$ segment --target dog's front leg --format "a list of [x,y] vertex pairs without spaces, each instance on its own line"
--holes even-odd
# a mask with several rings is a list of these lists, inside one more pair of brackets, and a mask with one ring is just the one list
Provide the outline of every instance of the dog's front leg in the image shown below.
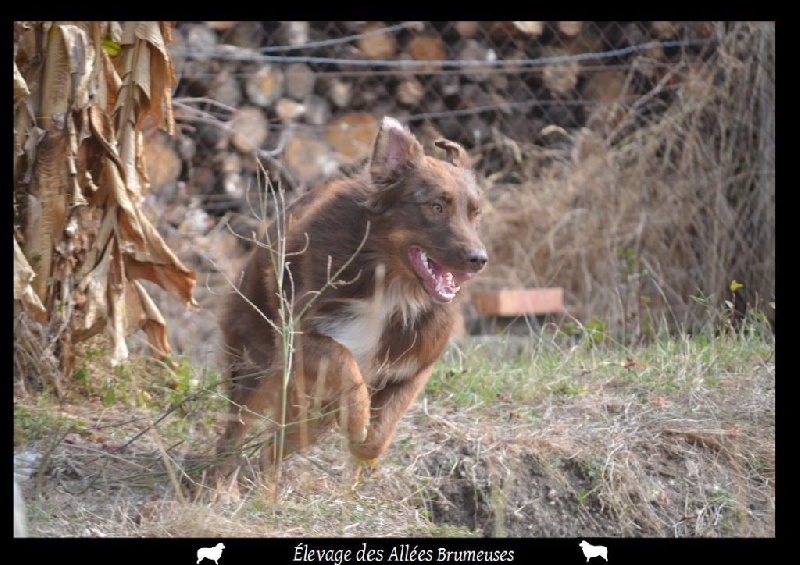
[[297,349],[302,357],[301,365],[304,372],[297,377],[308,380],[302,387],[326,413],[314,415],[316,419],[328,419],[338,410],[340,425],[345,432],[351,445],[361,445],[366,440],[370,414],[370,403],[369,392],[357,363],[349,349],[327,336],[310,331],[302,337],[301,346]]
[[432,364],[410,378],[388,383],[382,388],[373,392],[371,399],[371,418],[366,440],[360,444],[351,444],[350,448],[351,452],[356,458],[367,461],[376,459],[385,452],[392,438],[398,421],[425,385],[432,371]]

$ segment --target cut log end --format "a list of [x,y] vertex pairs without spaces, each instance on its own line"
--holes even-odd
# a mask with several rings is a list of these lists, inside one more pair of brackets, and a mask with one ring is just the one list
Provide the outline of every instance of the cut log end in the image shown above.
[[325,137],[336,152],[342,164],[349,164],[365,160],[369,157],[379,128],[378,122],[371,114],[363,113],[354,113],[345,115],[330,122],[326,128]]
[[472,63],[476,61],[490,63],[497,59],[497,53],[492,49],[484,46],[476,40],[469,39],[465,41],[459,51],[458,57],[460,61],[471,62],[463,67],[465,76],[470,79],[476,81],[480,81],[488,79],[495,75],[491,66],[476,66]]
[[513,21],[512,23],[515,29],[525,35],[534,38],[538,38],[544,31],[544,21]]
[[311,133],[301,132],[295,132],[286,144],[283,154],[282,161],[284,165],[297,182],[304,184],[309,184],[321,178],[333,175],[338,169],[338,162],[328,143]]
[[573,37],[578,35],[581,31],[583,26],[583,21],[558,21],[557,25],[559,32],[569,37]]
[[397,49],[397,45],[395,37],[392,33],[373,33],[384,29],[384,25],[379,22],[366,25],[363,30],[362,35],[359,39],[357,44],[359,48],[366,57],[373,60],[388,59],[393,57],[396,53]]
[[[444,45],[441,39],[438,35],[428,34],[421,34],[412,38],[408,46],[408,54],[414,61],[442,61],[445,57],[445,50]],[[422,66],[418,69],[426,72],[440,68],[437,64]]]
[[287,96],[298,101],[303,101],[313,92],[315,81],[315,74],[307,65],[300,63],[292,63],[284,70],[284,91]]
[[245,106],[240,109],[231,121],[230,126],[233,132],[231,136],[231,143],[240,151],[244,153],[252,153],[259,150],[268,137],[268,128],[266,120],[263,114],[259,108],[250,106]]
[[328,122],[331,114],[330,105],[326,99],[320,96],[315,95],[311,95],[304,104],[305,108],[305,118],[307,123],[316,126],[321,126]]
[[287,98],[280,98],[275,104],[275,114],[284,122],[291,122],[296,120],[304,115],[307,110],[303,104]]
[[353,91],[351,83],[342,80],[334,77],[323,81],[323,87],[324,93],[333,105],[338,108],[347,108],[349,105],[352,97]]
[[413,78],[403,81],[397,86],[396,96],[399,103],[409,107],[418,105],[425,95],[425,89],[421,82]]
[[249,78],[246,84],[246,90],[248,97],[253,104],[262,107],[269,107],[278,99],[282,96],[284,79],[283,74],[280,69],[267,65],[262,67]]
[[478,21],[455,21],[455,28],[461,37],[467,38],[471,38],[475,36],[479,30],[480,22]]

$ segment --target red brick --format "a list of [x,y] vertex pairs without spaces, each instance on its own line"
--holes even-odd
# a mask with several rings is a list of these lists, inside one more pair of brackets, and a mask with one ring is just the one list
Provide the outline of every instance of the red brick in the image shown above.
[[563,288],[554,287],[552,288],[543,288],[478,292],[473,292],[473,301],[478,314],[485,316],[507,316],[534,315],[565,312],[563,299],[564,295]]

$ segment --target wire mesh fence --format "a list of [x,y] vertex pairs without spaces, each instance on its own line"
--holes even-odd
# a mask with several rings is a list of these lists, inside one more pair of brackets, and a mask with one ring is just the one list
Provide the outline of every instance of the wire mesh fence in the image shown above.
[[[208,97],[230,108],[255,105],[258,111],[248,115],[251,120],[265,120],[258,133],[240,143],[262,149],[279,148],[278,155],[288,159],[287,182],[310,182],[344,164],[363,159],[380,115],[393,115],[418,128],[422,128],[474,148],[488,142],[496,131],[512,140],[530,143],[547,142],[547,125],[570,129],[610,121],[614,109],[658,88],[664,96],[675,89],[685,77],[675,71],[679,67],[687,72],[713,49],[714,25],[710,22],[457,22],[212,22],[180,25],[173,51],[180,80],[176,96]],[[291,127],[321,140],[314,147],[328,154],[329,167],[312,166],[304,156],[281,154],[280,133]],[[203,108],[225,121],[231,117],[219,106]],[[336,135],[344,128],[348,135]]]
[[615,311],[618,324],[642,308],[620,307],[629,299],[640,306],[658,302],[674,321],[684,323],[698,296],[725,298],[724,290],[732,278],[749,281],[750,298],[764,301],[774,296],[774,24],[768,22],[648,21],[612,22],[540,21],[357,22],[186,22],[178,24],[171,50],[178,81],[175,91],[176,116],[185,129],[181,172],[167,179],[167,185],[181,179],[210,213],[243,212],[249,188],[259,185],[259,164],[295,194],[328,177],[356,169],[368,158],[380,118],[389,114],[407,123],[431,151],[438,136],[461,142],[471,153],[487,190],[489,209],[485,224],[494,267],[483,282],[491,286],[562,286],[583,317]]

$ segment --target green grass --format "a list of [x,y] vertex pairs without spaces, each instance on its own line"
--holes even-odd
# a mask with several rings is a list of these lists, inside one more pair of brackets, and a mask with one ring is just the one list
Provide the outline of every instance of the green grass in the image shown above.
[[14,410],[14,443],[15,447],[46,438],[52,434],[53,430],[61,429],[71,426],[80,427],[83,422],[71,422],[67,419],[58,415],[53,409],[51,399],[46,397],[40,397],[32,404],[26,405],[15,403]]
[[[521,504],[520,481],[519,453],[532,453],[542,469],[538,475],[556,485],[558,501],[572,500],[578,513],[594,516],[598,512],[619,524],[638,522],[654,532],[661,522],[651,507],[663,498],[663,481],[649,469],[653,456],[666,453],[702,462],[721,488],[712,492],[687,484],[684,497],[698,497],[702,516],[696,531],[738,536],[750,526],[745,495],[730,486],[751,481],[770,489],[774,464],[774,403],[769,400],[774,372],[775,336],[753,323],[736,332],[662,336],[644,345],[623,347],[610,339],[597,340],[596,328],[582,340],[562,332],[456,347],[438,363],[422,396],[401,422],[392,446],[376,472],[356,488],[351,484],[345,443],[338,431],[324,437],[309,455],[295,456],[286,465],[278,499],[256,484],[237,508],[219,509],[198,498],[143,529],[117,523],[112,511],[105,526],[120,535],[368,535],[468,536],[480,534],[464,526],[435,523],[433,507],[458,490],[441,490],[447,485],[467,485],[466,497],[481,494],[494,519],[489,535],[513,535],[514,508],[549,503],[539,495]],[[115,369],[107,368],[107,348],[94,342],[77,365],[62,407],[47,393],[15,404],[15,446],[38,445],[56,467],[76,457],[98,462],[96,446],[84,455],[74,448],[64,450],[63,439],[70,432],[88,445],[125,444],[148,459],[123,453],[104,459],[102,475],[133,499],[140,493],[156,491],[170,499],[170,480],[163,465],[188,469],[190,464],[160,456],[158,447],[211,454],[227,404],[219,386],[220,374],[206,367],[197,367],[180,358],[164,361],[138,357]],[[90,505],[69,509],[48,508],[46,499],[35,499],[31,520],[45,532],[53,514],[65,523],[106,512]],[[719,465],[726,460],[731,466],[726,476]]]
[[[723,386],[728,375],[739,373],[774,362],[774,338],[769,332],[742,331],[733,335],[710,337],[704,335],[663,337],[650,344],[633,347],[623,347],[612,344],[590,347],[570,346],[566,339],[532,338],[521,353],[509,355],[486,355],[484,344],[464,350],[456,360],[451,355],[436,366],[425,392],[432,401],[453,403],[459,407],[494,406],[498,403],[535,405],[547,397],[566,398],[582,394],[597,386],[624,387],[638,396],[641,402],[651,402],[654,397],[684,394],[691,391]],[[534,409],[527,415],[536,418]]]

